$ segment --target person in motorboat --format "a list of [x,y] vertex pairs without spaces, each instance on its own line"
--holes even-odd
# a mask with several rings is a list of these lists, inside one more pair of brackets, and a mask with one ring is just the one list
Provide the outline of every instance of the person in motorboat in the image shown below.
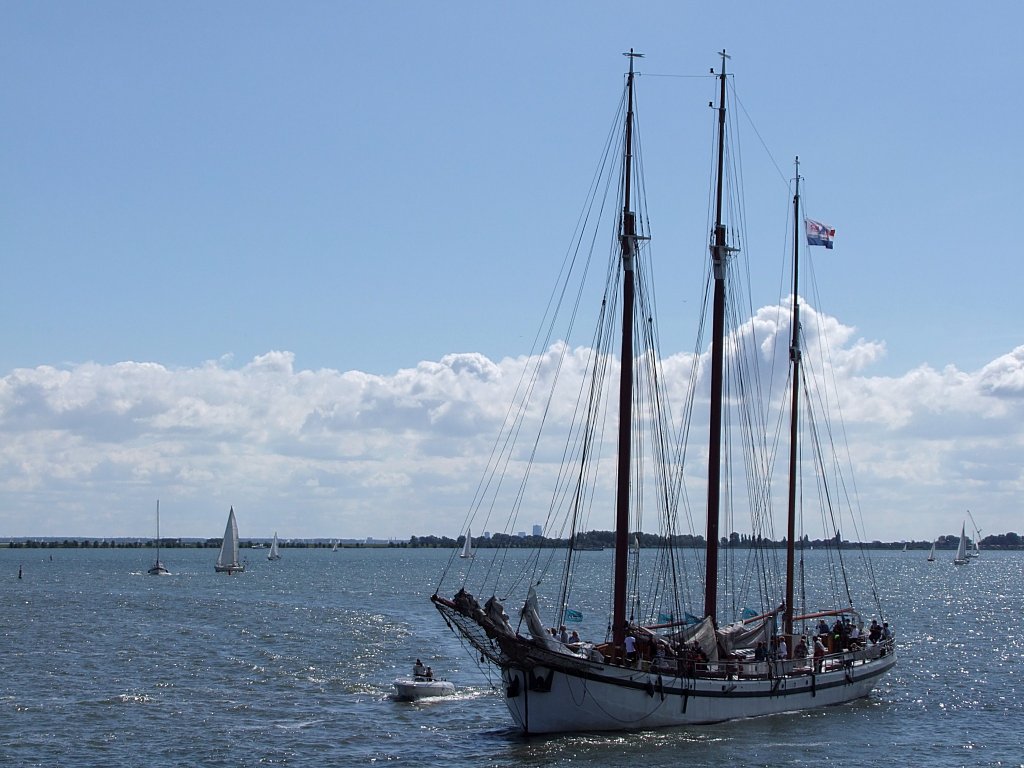
[[414,678],[419,679],[424,677],[427,673],[427,669],[422,663],[420,659],[417,659],[413,668],[413,674]]

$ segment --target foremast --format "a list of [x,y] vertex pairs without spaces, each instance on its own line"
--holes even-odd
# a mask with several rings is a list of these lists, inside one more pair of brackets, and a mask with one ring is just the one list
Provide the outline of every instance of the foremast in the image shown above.
[[627,625],[626,616],[631,463],[633,390],[633,335],[635,278],[634,271],[634,259],[637,247],[636,223],[631,201],[634,85],[634,59],[644,56],[631,50],[623,55],[629,58],[629,70],[627,76],[627,102],[622,171],[623,205],[619,236],[623,268],[619,408],[615,548],[612,631],[612,641],[615,648],[622,649]]
[[706,561],[704,614],[717,624],[717,594],[722,442],[723,371],[725,335],[726,271],[730,252],[723,220],[724,160],[726,117],[726,61],[729,57],[723,49],[721,70],[719,74],[720,86],[718,120],[715,221],[711,250],[714,282],[713,304],[711,390],[706,535]]

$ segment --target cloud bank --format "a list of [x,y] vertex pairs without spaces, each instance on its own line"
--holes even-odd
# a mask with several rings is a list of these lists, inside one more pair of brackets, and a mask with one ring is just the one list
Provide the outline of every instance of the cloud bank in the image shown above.
[[[155,499],[161,499],[166,535],[219,537],[228,506],[234,504],[244,536],[269,536],[275,529],[290,537],[397,537],[427,534],[457,535],[492,444],[528,359],[516,356],[495,361],[476,353],[453,354],[381,377],[356,371],[296,370],[293,353],[273,350],[235,368],[226,359],[180,370],[145,361],[16,369],[0,380],[0,536],[150,536]],[[868,534],[879,539],[926,539],[955,531],[969,507],[987,534],[1020,529],[1018,500],[1024,487],[1020,457],[1024,434],[1024,345],[974,371],[921,366],[896,377],[872,377],[871,366],[885,354],[884,343],[858,338],[856,329],[804,306],[807,346],[827,345],[827,360],[835,375]],[[789,329],[779,306],[761,308],[753,318],[766,360],[788,354]],[[589,351],[556,345],[543,353],[581,371]],[[684,383],[692,360],[682,353],[665,359],[665,376]]]

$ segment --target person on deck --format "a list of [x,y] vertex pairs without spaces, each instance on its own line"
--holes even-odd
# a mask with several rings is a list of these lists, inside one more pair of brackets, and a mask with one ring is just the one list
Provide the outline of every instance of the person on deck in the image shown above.
[[801,636],[796,646],[794,653],[794,659],[802,660],[807,658],[808,652],[808,648],[805,636]]
[[868,633],[868,638],[872,644],[876,644],[881,638],[881,628],[876,619],[872,619],[871,622]]
[[421,677],[425,675],[427,670],[422,663],[420,659],[417,659],[413,668],[413,673],[414,677]]
[[822,671],[823,661],[826,654],[826,649],[822,641],[820,636],[815,638],[813,655],[814,657],[814,672],[819,673]]
[[625,637],[624,641],[626,660],[631,664],[635,662],[637,657],[636,648],[636,641],[633,635],[630,634]]
[[779,636],[777,648],[777,658],[780,660],[785,660],[789,658],[788,645],[784,636]]

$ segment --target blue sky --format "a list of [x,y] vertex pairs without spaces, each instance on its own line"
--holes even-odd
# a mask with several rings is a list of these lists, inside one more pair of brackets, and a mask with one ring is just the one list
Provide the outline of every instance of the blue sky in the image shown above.
[[[391,536],[457,532],[476,472],[452,458],[440,470],[410,436],[443,442],[454,457],[465,425],[442,435],[430,408],[449,397],[446,355],[495,364],[526,353],[619,98],[627,48],[643,51],[640,99],[655,232],[661,252],[682,254],[669,277],[698,277],[704,251],[711,82],[705,75],[724,46],[747,119],[743,148],[751,248],[775,258],[781,245],[792,156],[801,155],[807,211],[838,228],[838,247],[816,266],[827,313],[876,350],[856,382],[898,411],[882,436],[902,465],[871,531],[883,539],[950,534],[970,506],[986,532],[1020,531],[1020,374],[1022,261],[1015,234],[1024,164],[1019,148],[1022,5],[1013,2],[864,4],[768,3],[565,3],[140,3],[15,2],[1,5],[0,246],[6,277],[0,281],[0,431],[0,535],[144,535],[153,498],[161,497],[170,534],[219,536],[228,502],[236,504],[244,534]],[[325,429],[314,441],[294,426],[315,413],[365,412],[369,392],[380,421]],[[684,301],[667,312],[673,351],[685,350],[697,309]],[[767,268],[763,305],[785,295]],[[922,468],[940,445],[964,451]]]

